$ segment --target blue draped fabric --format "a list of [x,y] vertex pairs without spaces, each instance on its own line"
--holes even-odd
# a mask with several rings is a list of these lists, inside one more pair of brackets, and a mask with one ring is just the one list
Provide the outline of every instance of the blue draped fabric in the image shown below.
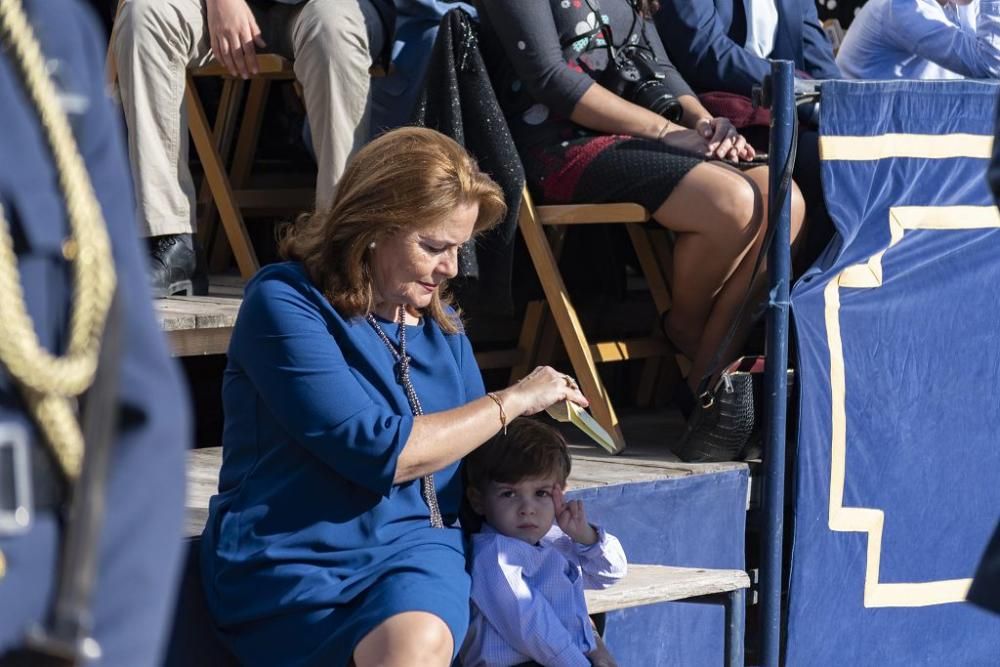
[[[744,569],[744,533],[748,487],[748,472],[746,467],[661,480],[591,488],[572,492],[569,496],[583,501],[589,519],[612,533],[620,540],[630,563],[730,569]],[[621,667],[664,665],[693,666],[724,664],[725,615],[721,605],[686,602],[671,602],[632,608],[609,613],[606,620],[605,641]]]
[[992,144],[994,111],[999,85],[981,82],[836,82],[822,84],[821,133],[822,174],[827,205],[839,236],[791,292],[797,334],[800,387],[793,544],[789,585],[786,656],[788,665],[983,665],[1000,663],[1000,621],[962,600],[1000,512],[1000,221],[985,179]]

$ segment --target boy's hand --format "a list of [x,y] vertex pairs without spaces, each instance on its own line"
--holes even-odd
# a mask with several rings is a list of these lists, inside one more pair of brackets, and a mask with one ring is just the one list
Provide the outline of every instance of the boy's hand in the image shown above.
[[608,650],[602,639],[595,634],[597,642],[597,648],[586,655],[593,667],[618,667],[617,663]]
[[552,492],[552,496],[557,524],[572,539],[576,542],[587,545],[591,545],[597,542],[598,536],[596,531],[587,521],[582,502],[578,500],[571,501],[567,504],[564,500],[563,490],[559,485],[555,485]]

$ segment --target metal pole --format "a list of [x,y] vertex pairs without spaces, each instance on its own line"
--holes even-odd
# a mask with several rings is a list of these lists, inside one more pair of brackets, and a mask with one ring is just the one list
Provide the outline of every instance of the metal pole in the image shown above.
[[725,667],[744,667],[744,643],[746,606],[744,589],[740,588],[726,594],[725,601],[726,634],[725,641]]
[[774,238],[768,255],[769,301],[767,315],[767,331],[765,381],[767,424],[765,453],[764,498],[765,527],[762,560],[761,592],[762,614],[762,664],[766,667],[779,667],[781,652],[781,605],[785,471],[788,345],[789,327],[790,237],[791,191],[780,193],[781,176],[787,161],[795,158],[790,154],[795,126],[794,77],[793,62],[776,60],[771,67],[771,100],[769,222],[774,228]]

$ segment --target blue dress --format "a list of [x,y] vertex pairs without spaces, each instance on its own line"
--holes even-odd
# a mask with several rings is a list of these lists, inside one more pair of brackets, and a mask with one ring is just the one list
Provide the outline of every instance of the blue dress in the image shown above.
[[[393,485],[397,459],[415,421],[402,387],[396,381],[392,355],[364,318],[344,319],[312,284],[299,263],[265,266],[248,284],[232,337],[223,387],[225,422],[219,493],[212,498],[202,542],[202,572],[207,602],[229,645],[244,665],[347,665],[359,640],[388,617],[406,611],[428,611],[442,618],[452,630],[456,653],[467,629],[469,586],[462,535],[455,522],[463,489],[456,463],[434,475],[446,529],[432,529],[419,480]],[[484,395],[483,383],[465,335],[447,335],[428,317],[418,325],[406,325],[412,382],[427,414],[450,409]],[[397,324],[380,322],[391,340],[398,336]]]

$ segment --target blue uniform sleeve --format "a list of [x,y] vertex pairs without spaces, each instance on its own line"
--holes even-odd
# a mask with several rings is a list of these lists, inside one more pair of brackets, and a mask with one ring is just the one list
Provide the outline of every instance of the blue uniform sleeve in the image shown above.
[[984,0],[980,2],[975,34],[970,34],[946,19],[939,5],[912,0],[891,0],[889,16],[890,28],[886,32],[901,50],[909,51],[949,70],[970,78],[1000,78],[1000,0]]
[[[121,310],[122,342],[119,386],[121,411],[107,491],[108,515],[102,530],[102,560],[94,606],[95,632],[104,652],[103,664],[154,664],[166,642],[174,600],[173,592],[180,573],[183,539],[185,450],[190,446],[193,432],[188,401],[179,368],[169,355],[165,339],[155,319],[149,291],[145,253],[137,233],[132,192],[119,112],[105,93],[104,72],[105,39],[92,13],[80,3],[34,3],[28,5],[46,53],[63,56],[56,76],[71,99],[86,100],[84,112],[70,115],[71,123],[105,219],[112,245]],[[84,43],[76,45],[73,35],[79,35]],[[139,587],[122,582],[143,582]]]
[[312,292],[305,283],[295,284],[276,272],[258,280],[246,295],[230,345],[230,356],[250,378],[265,408],[294,439],[341,475],[383,496],[388,496],[393,484],[399,454],[409,437],[415,418],[410,414],[397,414],[383,404],[375,402],[359,381],[330,331]]

